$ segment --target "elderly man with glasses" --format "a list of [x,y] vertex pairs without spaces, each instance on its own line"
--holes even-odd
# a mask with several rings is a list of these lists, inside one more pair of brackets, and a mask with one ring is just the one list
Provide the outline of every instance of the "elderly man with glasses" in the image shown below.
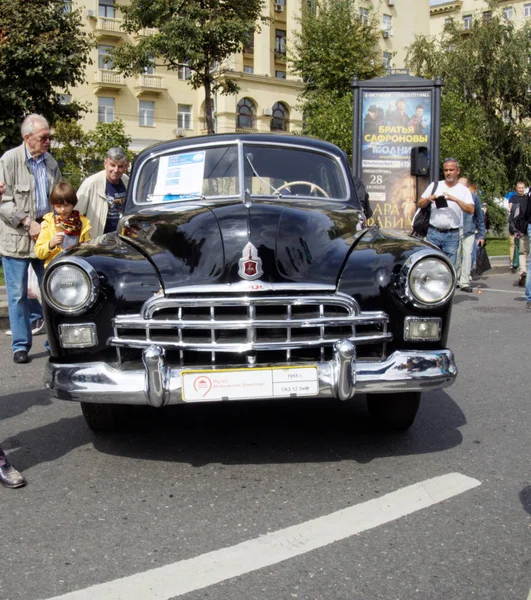
[[418,202],[418,207],[423,208],[430,205],[430,213],[429,228],[426,240],[439,248],[450,260],[454,266],[456,265],[460,236],[460,230],[463,226],[463,213],[474,214],[474,202],[470,190],[465,186],[458,182],[460,171],[459,162],[454,158],[446,158],[443,164],[444,180],[438,182],[435,188],[435,183],[431,183],[424,192]]
[[15,363],[26,363],[30,361],[29,354],[32,344],[32,335],[43,331],[42,307],[36,299],[28,298],[27,286],[28,278],[28,268],[32,266],[40,283],[43,275],[43,262],[34,256],[34,244],[39,234],[42,217],[50,211],[49,196],[55,184],[60,181],[61,175],[58,165],[48,151],[51,139],[50,130],[47,120],[41,115],[31,114],[24,119],[21,128],[23,143],[19,146],[4,153],[0,160],[0,181],[5,182],[5,189],[0,201],[0,251],[6,286],[9,316],[12,338],[13,359]]

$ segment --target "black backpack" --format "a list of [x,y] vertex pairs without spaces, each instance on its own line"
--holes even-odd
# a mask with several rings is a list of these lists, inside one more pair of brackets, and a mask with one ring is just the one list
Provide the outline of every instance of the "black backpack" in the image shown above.
[[[411,236],[423,238],[427,236],[429,225],[431,209],[431,203],[430,201],[426,207],[417,209],[413,218],[412,225],[412,229]],[[435,181],[432,190],[432,194],[434,194],[438,186],[438,181]]]

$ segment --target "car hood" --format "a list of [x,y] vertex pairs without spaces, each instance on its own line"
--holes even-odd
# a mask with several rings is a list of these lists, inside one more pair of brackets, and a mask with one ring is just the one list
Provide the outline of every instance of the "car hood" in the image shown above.
[[123,217],[119,227],[120,235],[143,253],[156,266],[166,290],[190,285],[229,284],[250,280],[273,284],[283,283],[336,285],[342,266],[353,243],[362,216],[344,203],[322,201],[317,210],[314,201],[295,205],[291,202],[257,203],[247,206],[239,201],[213,205],[197,204],[161,212],[159,204],[157,213],[139,213]]

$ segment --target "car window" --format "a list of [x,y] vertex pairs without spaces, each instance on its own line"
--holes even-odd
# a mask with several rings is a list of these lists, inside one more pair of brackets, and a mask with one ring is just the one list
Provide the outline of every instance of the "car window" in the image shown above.
[[345,181],[345,176],[338,161],[328,155],[315,151],[292,147],[274,146],[244,145],[244,162],[245,188],[250,190],[253,195],[274,195],[279,194],[287,198],[291,196],[326,197],[337,199],[345,199],[347,194],[347,187]]

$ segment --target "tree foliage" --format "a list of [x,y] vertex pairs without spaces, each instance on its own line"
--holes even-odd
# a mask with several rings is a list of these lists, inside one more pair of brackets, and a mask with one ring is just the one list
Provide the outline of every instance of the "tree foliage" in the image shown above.
[[154,57],[162,60],[163,67],[174,71],[186,64],[191,71],[190,85],[195,89],[203,87],[205,91],[205,116],[209,133],[214,133],[212,113],[213,105],[212,99],[214,90],[224,94],[235,94],[239,89],[234,80],[222,76],[228,71],[223,66],[224,61],[247,45],[259,27],[264,0],[131,0],[130,6],[120,6],[124,16],[124,30],[130,33],[137,33],[147,28],[155,28],[156,32],[152,35],[141,37],[139,44],[123,43],[111,52],[114,66],[126,76],[142,73],[152,62]]
[[378,43],[381,34],[374,12],[368,11],[367,18],[362,19],[355,0],[316,0],[311,9],[304,12],[299,20],[300,30],[295,36],[294,42],[288,49],[288,60],[292,71],[302,77],[304,85],[300,98],[304,119],[303,133],[335,143],[350,154],[352,149],[352,123],[353,113],[351,85],[354,77],[364,80],[383,75],[385,71]]
[[85,178],[103,168],[103,160],[107,151],[112,147],[120,147],[126,152],[128,159],[132,161],[132,154],[128,149],[132,139],[125,131],[124,121],[116,120],[111,123],[98,123],[95,129],[85,132],[81,126],[74,119],[57,121],[54,132],[54,146],[52,153],[60,165],[63,176],[68,181],[77,189]]
[[21,143],[20,125],[25,115],[34,112],[42,114],[52,123],[59,117],[77,117],[83,108],[79,103],[61,104],[60,93],[68,93],[68,88],[84,81],[86,65],[90,62],[89,57],[92,41],[90,36],[82,31],[80,11],[65,12],[65,0],[2,0],[0,15],[0,153]]
[[498,14],[496,2],[492,2],[493,15],[490,20],[478,17],[473,20],[471,29],[466,31],[456,23],[448,23],[439,38],[418,37],[409,48],[406,63],[416,75],[431,79],[440,75],[444,80],[441,126],[441,157],[454,156],[462,163],[462,173],[477,183],[489,205],[491,221],[497,231],[504,227],[507,218],[492,199],[502,197],[521,177],[529,183],[531,179],[531,144],[529,119],[531,115],[529,88],[531,71],[529,60],[531,53],[531,27],[527,24],[519,29]]

